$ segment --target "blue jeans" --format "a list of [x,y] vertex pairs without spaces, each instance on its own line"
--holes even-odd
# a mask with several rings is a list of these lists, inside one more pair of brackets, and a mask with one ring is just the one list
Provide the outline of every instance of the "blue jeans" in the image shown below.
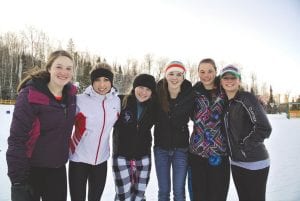
[[158,201],[170,201],[171,179],[171,166],[172,168],[173,194],[174,200],[177,201],[186,201],[185,194],[185,184],[187,172],[188,162],[188,149],[179,148],[171,150],[165,150],[155,146],[154,150],[154,154],[156,171],[158,182],[159,191],[158,192]]

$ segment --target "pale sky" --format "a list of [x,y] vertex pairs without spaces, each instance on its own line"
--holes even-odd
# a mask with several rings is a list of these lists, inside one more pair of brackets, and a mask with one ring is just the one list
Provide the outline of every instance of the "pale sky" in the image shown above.
[[205,57],[210,57],[215,60],[219,68],[230,63],[239,64],[243,69],[244,81],[253,71],[257,76],[258,82],[271,84],[275,93],[291,93],[291,95],[300,94],[300,0],[125,0],[86,0],[82,1],[66,0],[2,0],[0,15],[0,32],[15,32],[24,31],[27,26],[32,26],[45,32],[49,37],[66,43],[72,37],[78,51],[83,51],[87,50],[91,53],[106,57],[108,62],[119,61],[124,61],[131,58],[142,59],[145,54],[150,53],[157,57],[167,57],[172,60],[180,60],[184,62],[197,63]]

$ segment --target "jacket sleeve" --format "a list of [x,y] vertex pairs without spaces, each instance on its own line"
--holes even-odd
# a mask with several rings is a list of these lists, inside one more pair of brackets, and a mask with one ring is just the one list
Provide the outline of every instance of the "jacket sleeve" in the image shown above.
[[249,93],[249,95],[245,101],[246,106],[250,119],[253,124],[253,128],[249,137],[253,140],[257,142],[263,142],[265,138],[267,138],[270,136],[272,129],[271,125],[265,112],[265,111],[262,106],[259,102],[257,98],[253,95]]
[[24,183],[28,176],[30,167],[29,166],[29,159],[26,154],[27,148],[27,143],[29,139],[29,133],[32,129],[35,116],[34,110],[28,101],[28,89],[23,89],[18,96],[14,109],[13,116],[10,129],[10,135],[8,138],[8,148],[6,153],[6,157],[8,168],[8,175],[12,183],[12,184],[17,183]]

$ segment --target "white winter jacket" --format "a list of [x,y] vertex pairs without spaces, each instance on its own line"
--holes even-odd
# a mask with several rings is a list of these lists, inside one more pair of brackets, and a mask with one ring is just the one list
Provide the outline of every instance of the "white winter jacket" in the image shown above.
[[120,112],[120,100],[115,89],[113,87],[108,94],[104,95],[100,95],[93,90],[92,86],[88,86],[83,94],[77,95],[77,108],[76,115],[75,128],[70,141],[70,160],[76,162],[80,162],[89,164],[93,165],[97,165],[102,163],[109,159],[110,152],[110,145],[109,141],[112,128],[114,124],[117,120]]

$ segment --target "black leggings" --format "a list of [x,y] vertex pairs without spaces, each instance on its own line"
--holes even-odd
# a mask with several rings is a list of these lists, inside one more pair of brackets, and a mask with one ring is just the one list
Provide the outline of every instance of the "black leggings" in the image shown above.
[[232,170],[232,174],[235,186],[237,190],[238,196],[240,201],[264,201],[265,199],[266,185],[269,171],[269,167],[263,169],[257,170],[250,170],[233,165],[231,166]]
[[105,186],[107,173],[107,161],[104,162],[98,165],[92,165],[84,163],[74,162],[70,161],[69,164],[69,183],[71,199],[73,201],[85,201],[86,195],[86,185],[88,180],[88,200],[91,201],[100,201]]
[[42,201],[66,201],[67,199],[67,181],[66,170],[65,166],[63,166],[59,168],[49,168],[35,167],[31,167],[29,178],[29,184],[32,186],[34,195],[33,196],[32,201],[40,201],[40,198],[42,198]]
[[190,153],[189,157],[191,169],[192,191],[194,201],[208,201],[206,200],[213,201],[226,200],[227,195],[229,186],[230,178],[230,165],[228,157],[222,157],[222,161],[220,165],[216,166],[210,165],[207,158],[204,158]]

